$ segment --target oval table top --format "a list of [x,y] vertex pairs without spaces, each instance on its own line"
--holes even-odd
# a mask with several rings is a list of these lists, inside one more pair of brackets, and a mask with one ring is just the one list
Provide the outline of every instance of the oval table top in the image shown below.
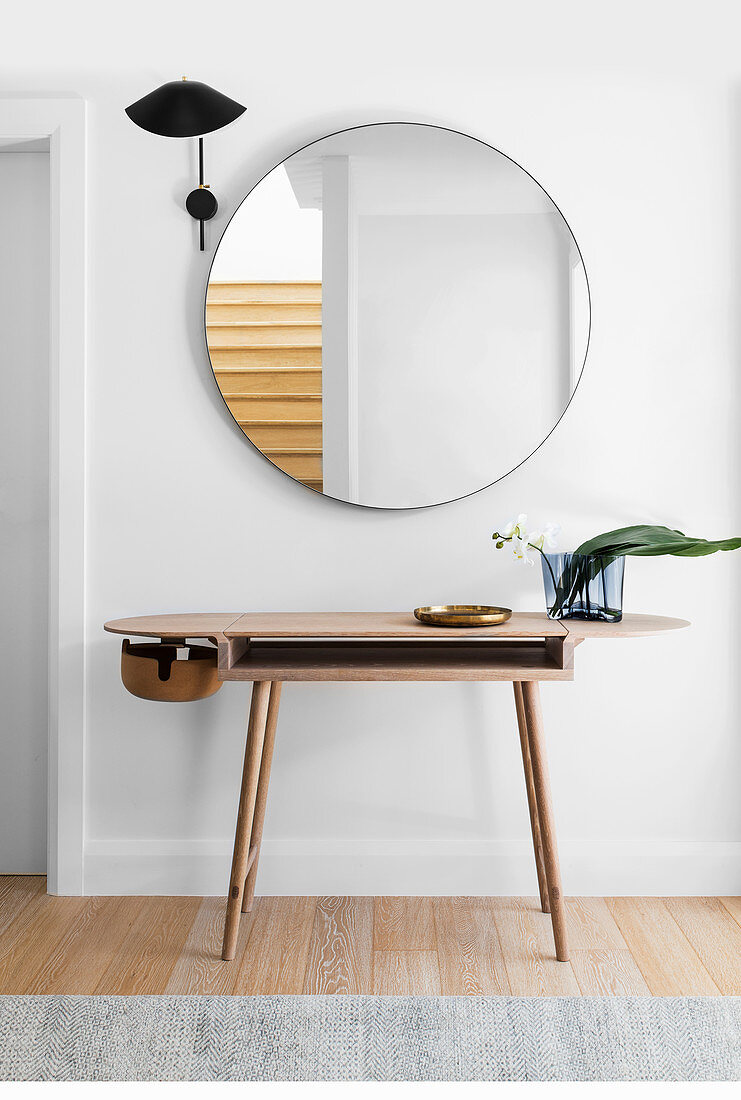
[[552,620],[541,612],[514,612],[510,620],[497,626],[467,628],[430,626],[417,622],[411,610],[407,612],[324,612],[182,613],[131,617],[108,621],[103,625],[106,631],[118,634],[163,638],[259,637],[352,637],[403,638],[477,636],[498,636],[504,638],[546,637],[570,639],[575,642],[588,639],[623,638],[650,636],[687,627],[691,624],[685,619],[641,614],[625,614],[620,624],[578,620]]

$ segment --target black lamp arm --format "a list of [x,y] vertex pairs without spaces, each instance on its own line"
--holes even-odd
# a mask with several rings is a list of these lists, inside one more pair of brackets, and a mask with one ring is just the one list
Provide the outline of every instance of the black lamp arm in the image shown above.
[[205,251],[205,242],[204,223],[215,215],[218,209],[218,202],[204,181],[204,148],[203,137],[198,137],[199,174],[199,186],[188,195],[186,201],[186,209],[199,223],[200,251]]
[[[204,142],[201,135],[198,140],[199,154],[199,187],[204,188]],[[200,218],[199,227],[199,238],[200,250],[202,253],[205,249],[205,239],[204,220]]]

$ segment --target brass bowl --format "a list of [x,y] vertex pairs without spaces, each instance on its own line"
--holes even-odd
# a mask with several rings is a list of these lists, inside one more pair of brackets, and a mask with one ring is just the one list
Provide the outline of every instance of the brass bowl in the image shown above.
[[511,609],[496,606],[484,605],[440,605],[415,608],[414,613],[416,619],[425,624],[449,627],[491,626],[500,625],[509,620],[512,614]]

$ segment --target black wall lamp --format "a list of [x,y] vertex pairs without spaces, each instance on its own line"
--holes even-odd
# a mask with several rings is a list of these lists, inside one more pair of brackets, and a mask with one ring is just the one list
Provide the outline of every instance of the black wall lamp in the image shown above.
[[132,121],[142,129],[161,136],[181,138],[199,137],[199,186],[187,196],[185,205],[188,213],[200,223],[200,250],[204,252],[204,223],[215,215],[218,209],[217,200],[204,181],[203,135],[211,133],[228,125],[244,113],[245,107],[202,82],[184,79],[166,83],[126,108],[126,113]]

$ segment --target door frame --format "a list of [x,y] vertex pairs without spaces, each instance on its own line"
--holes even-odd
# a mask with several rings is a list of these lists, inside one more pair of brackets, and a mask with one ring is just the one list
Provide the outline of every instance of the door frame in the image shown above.
[[50,351],[49,378],[50,462],[49,477],[49,562],[48,685],[49,689],[47,891],[53,894],[83,894],[86,651],[85,644],[85,438],[86,295],[86,102],[75,96],[54,97],[0,99],[0,141],[49,139],[50,175]]

